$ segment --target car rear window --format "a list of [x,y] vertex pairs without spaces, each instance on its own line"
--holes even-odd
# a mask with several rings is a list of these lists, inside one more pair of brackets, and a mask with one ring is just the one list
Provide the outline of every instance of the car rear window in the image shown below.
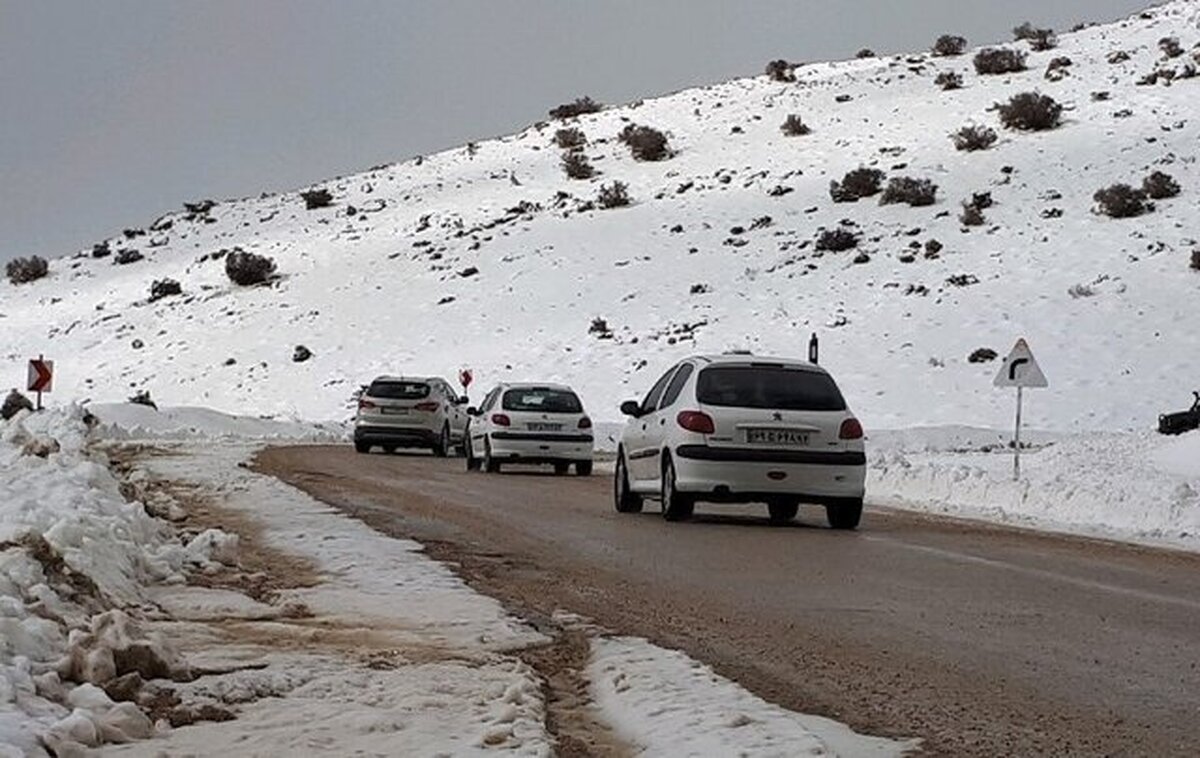
[[430,388],[429,384],[422,382],[388,381],[376,381],[371,384],[367,392],[368,396],[378,398],[404,400],[418,400],[428,397],[430,393]]
[[551,413],[582,413],[582,406],[580,400],[573,392],[546,388],[509,389],[503,394],[502,405],[503,409],[513,411],[527,411]]
[[703,404],[717,406],[804,411],[841,411],[846,409],[846,403],[833,379],[824,373],[780,366],[716,366],[701,370],[697,380],[697,400]]

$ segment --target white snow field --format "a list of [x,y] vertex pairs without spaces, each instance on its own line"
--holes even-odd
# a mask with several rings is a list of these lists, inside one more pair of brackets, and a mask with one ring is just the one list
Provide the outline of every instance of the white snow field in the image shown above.
[[[26,359],[42,353],[58,362],[54,399],[122,400],[137,388],[170,405],[198,405],[243,415],[344,421],[353,389],[382,371],[452,375],[464,364],[475,368],[479,391],[502,379],[555,379],[576,385],[597,420],[615,420],[618,402],[642,394],[657,375],[682,354],[738,348],[801,356],[811,331],[823,338],[823,361],[836,373],[868,429],[953,424],[1006,428],[1011,398],[990,386],[995,364],[971,364],[966,357],[981,346],[1004,353],[1020,335],[1027,337],[1053,384],[1029,408],[1030,427],[1059,431],[1147,429],[1159,412],[1184,403],[1200,376],[1200,272],[1189,269],[1200,205],[1198,79],[1183,78],[1200,41],[1200,3],[1175,0],[1128,20],[1061,35],[1057,49],[1030,53],[1028,71],[999,77],[974,74],[970,57],[906,56],[804,65],[791,84],[754,76],[672,94],[324,182],[334,205],[309,212],[296,191],[217,203],[207,214],[169,213],[142,236],[106,240],[113,255],[93,259],[90,250],[51,261],[49,277],[22,286],[0,283],[0,371],[22,376]],[[932,207],[831,202],[828,183],[860,165],[936,182],[939,200]],[[1094,191],[1118,182],[1138,184],[1153,169],[1173,175],[1183,192],[1144,217],[1116,220],[1092,213]],[[1067,108],[1061,128],[1028,134],[1001,127],[992,105],[1033,89],[1051,95]],[[235,247],[274,258],[280,278],[270,287],[232,286],[216,253]],[[584,152],[601,174],[591,181],[565,178],[553,134],[564,125],[580,128],[590,141]],[[661,162],[636,162],[616,135],[629,122],[667,131],[674,156]],[[819,229],[854,223],[870,261],[855,265],[855,252],[817,254],[811,243]],[[958,152],[947,135],[971,122],[996,127],[1001,140],[988,151]],[[629,184],[630,208],[576,210],[614,179]],[[961,201],[991,191],[986,225],[965,230],[958,221]],[[900,262],[902,252],[935,238],[944,246],[937,258]],[[147,303],[151,282],[170,276],[184,293]],[[806,137],[785,137],[779,126],[793,112],[813,129]],[[1177,71],[1172,85],[1138,86],[1137,80],[1160,67]],[[933,79],[945,70],[962,73],[964,88],[943,93]],[[1185,54],[1166,60],[1157,43],[1177,36]],[[1050,60],[1071,58],[1060,81],[1044,78]],[[115,252],[135,248],[144,259],[118,266]],[[596,317],[606,319],[612,338],[588,334]],[[304,363],[291,362],[298,343],[315,354]]]
[[[543,635],[464,584],[449,568],[426,557],[419,543],[389,538],[286,485],[243,467],[262,442],[232,438],[230,428],[252,428],[249,421],[183,412],[192,421],[173,439],[135,440],[132,429],[155,429],[137,410],[108,408],[109,420],[100,423],[77,407],[0,421],[0,755],[77,755],[86,750],[137,755],[270,755],[319,752],[422,755],[551,755],[553,738],[546,730],[542,681],[514,652],[546,641]],[[736,744],[747,756],[822,755],[901,755],[915,744],[861,736],[839,724],[773,707],[684,656],[633,639],[611,640],[593,637],[598,718],[611,723],[633,750],[645,755],[699,755]],[[128,701],[116,702],[106,693],[138,647],[143,660],[160,664],[141,692],[172,692],[191,713],[223,712],[236,718],[174,727]],[[240,570],[244,551],[264,549],[311,564],[315,580],[260,597],[195,579]],[[94,444],[104,433],[103,450],[146,449],[119,483]],[[655,702],[679,716],[650,723],[638,716],[656,676],[672,688]],[[230,530],[181,528],[192,508],[211,501]],[[253,428],[261,438],[315,439],[323,430],[263,423]],[[627,678],[638,686],[610,688],[614,677]],[[124,500],[122,488],[140,493],[146,502]],[[697,687],[681,686],[686,675],[696,678]],[[168,480],[169,491],[152,486]]]

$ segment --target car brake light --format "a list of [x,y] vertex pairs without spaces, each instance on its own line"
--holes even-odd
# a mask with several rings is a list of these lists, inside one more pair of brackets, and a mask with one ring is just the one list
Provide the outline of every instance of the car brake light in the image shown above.
[[415,405],[414,409],[418,411],[429,412],[434,412],[438,410],[440,406],[438,402],[434,401],[425,401]]
[[358,402],[358,409],[368,409],[377,408],[376,404],[368,400],[360,399]]
[[586,417],[581,418],[578,424],[578,429],[588,429],[592,428],[592,422],[590,418]]
[[506,414],[496,413],[491,416],[492,423],[498,426],[502,426],[507,427],[511,425],[511,420]]
[[713,434],[715,430],[715,426],[713,420],[708,414],[698,411],[681,411],[677,416],[677,423],[686,430],[701,434]]
[[860,422],[855,418],[851,417],[842,422],[839,433],[839,438],[845,440],[854,440],[861,439],[864,435],[864,431]]

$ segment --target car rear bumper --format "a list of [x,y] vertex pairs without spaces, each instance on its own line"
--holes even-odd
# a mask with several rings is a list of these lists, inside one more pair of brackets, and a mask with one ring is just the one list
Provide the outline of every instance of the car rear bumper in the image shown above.
[[584,434],[572,435],[555,435],[540,433],[514,432],[493,432],[490,437],[492,457],[502,460],[516,460],[532,463],[545,463],[565,461],[590,461],[593,457],[593,436]]
[[433,446],[438,439],[439,435],[436,431],[422,427],[381,426],[377,425],[359,425],[354,428],[354,442],[359,443],[396,445],[402,447],[416,447]]
[[838,503],[863,497],[865,492],[865,454],[860,451],[779,451],[739,448],[716,448],[700,445],[682,445],[674,451],[677,490],[709,500],[732,502],[756,502],[773,497],[788,496],[815,503]]

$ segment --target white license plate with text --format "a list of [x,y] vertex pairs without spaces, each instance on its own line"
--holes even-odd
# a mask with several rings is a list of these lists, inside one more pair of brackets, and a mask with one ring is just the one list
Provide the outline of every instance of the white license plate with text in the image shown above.
[[757,444],[796,447],[803,447],[809,444],[810,433],[805,431],[773,429],[750,429],[746,431],[748,444]]

